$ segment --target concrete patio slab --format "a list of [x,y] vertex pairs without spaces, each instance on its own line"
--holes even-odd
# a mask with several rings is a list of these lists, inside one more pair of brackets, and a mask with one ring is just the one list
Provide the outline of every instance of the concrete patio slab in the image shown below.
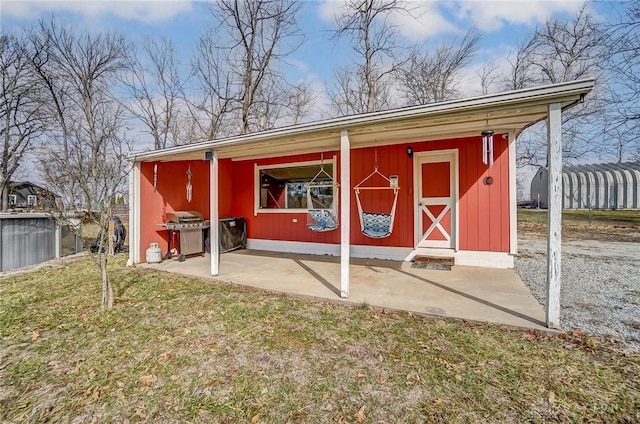
[[340,257],[294,254],[249,250],[241,250],[221,255],[219,276],[210,276],[210,256],[189,258],[183,262],[168,260],[158,264],[140,264],[149,268],[291,294],[356,304],[366,303],[373,306],[439,316],[502,324],[523,328],[546,329],[544,309],[536,300],[514,270],[473,267],[455,266],[449,271],[412,268],[410,262],[360,259],[352,258],[350,268],[350,293],[347,299],[340,298]]

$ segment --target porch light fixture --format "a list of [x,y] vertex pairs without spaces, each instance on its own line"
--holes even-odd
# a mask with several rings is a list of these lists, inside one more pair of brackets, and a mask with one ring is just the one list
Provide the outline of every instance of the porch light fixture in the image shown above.
[[413,158],[413,154],[414,154],[412,147],[413,146],[407,146],[406,151],[409,158]]
[[487,166],[492,167],[494,163],[493,144],[493,139],[494,131],[490,129],[486,129],[481,132],[482,137],[483,149],[483,163]]

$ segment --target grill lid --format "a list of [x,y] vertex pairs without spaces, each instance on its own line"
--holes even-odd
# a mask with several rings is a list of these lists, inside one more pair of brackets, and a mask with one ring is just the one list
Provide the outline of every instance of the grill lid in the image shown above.
[[180,223],[201,222],[203,221],[203,216],[200,212],[196,211],[177,211],[173,212],[166,212],[166,222]]

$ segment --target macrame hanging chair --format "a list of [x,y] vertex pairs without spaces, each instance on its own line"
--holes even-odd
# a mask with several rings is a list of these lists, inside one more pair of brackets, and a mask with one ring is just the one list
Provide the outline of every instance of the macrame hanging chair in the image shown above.
[[[399,189],[401,188],[391,184],[391,180],[383,174],[379,172],[376,164],[373,172],[366,177],[358,184],[354,188],[362,232],[366,236],[372,238],[385,238],[391,235],[394,225],[395,215]],[[364,211],[361,200],[360,195],[363,190],[393,190],[394,195],[390,213],[377,213]],[[366,186],[365,183],[375,175],[378,175],[388,182],[389,186]]]
[[[307,228],[316,232],[324,232],[334,230],[338,228],[338,197],[337,193],[339,186],[333,179],[324,169],[323,159],[322,158],[320,170],[307,185]],[[331,203],[327,206],[326,201],[327,196],[324,194],[327,190],[331,190]]]

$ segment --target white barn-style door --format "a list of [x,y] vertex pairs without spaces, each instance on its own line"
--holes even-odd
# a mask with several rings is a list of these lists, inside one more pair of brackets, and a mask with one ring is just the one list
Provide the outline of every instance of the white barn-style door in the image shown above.
[[455,180],[456,176],[456,158],[455,151],[424,154],[417,157],[417,171],[418,203],[416,212],[419,218],[417,227],[418,235],[418,242],[417,247],[430,248],[456,248],[455,240],[456,188]]

